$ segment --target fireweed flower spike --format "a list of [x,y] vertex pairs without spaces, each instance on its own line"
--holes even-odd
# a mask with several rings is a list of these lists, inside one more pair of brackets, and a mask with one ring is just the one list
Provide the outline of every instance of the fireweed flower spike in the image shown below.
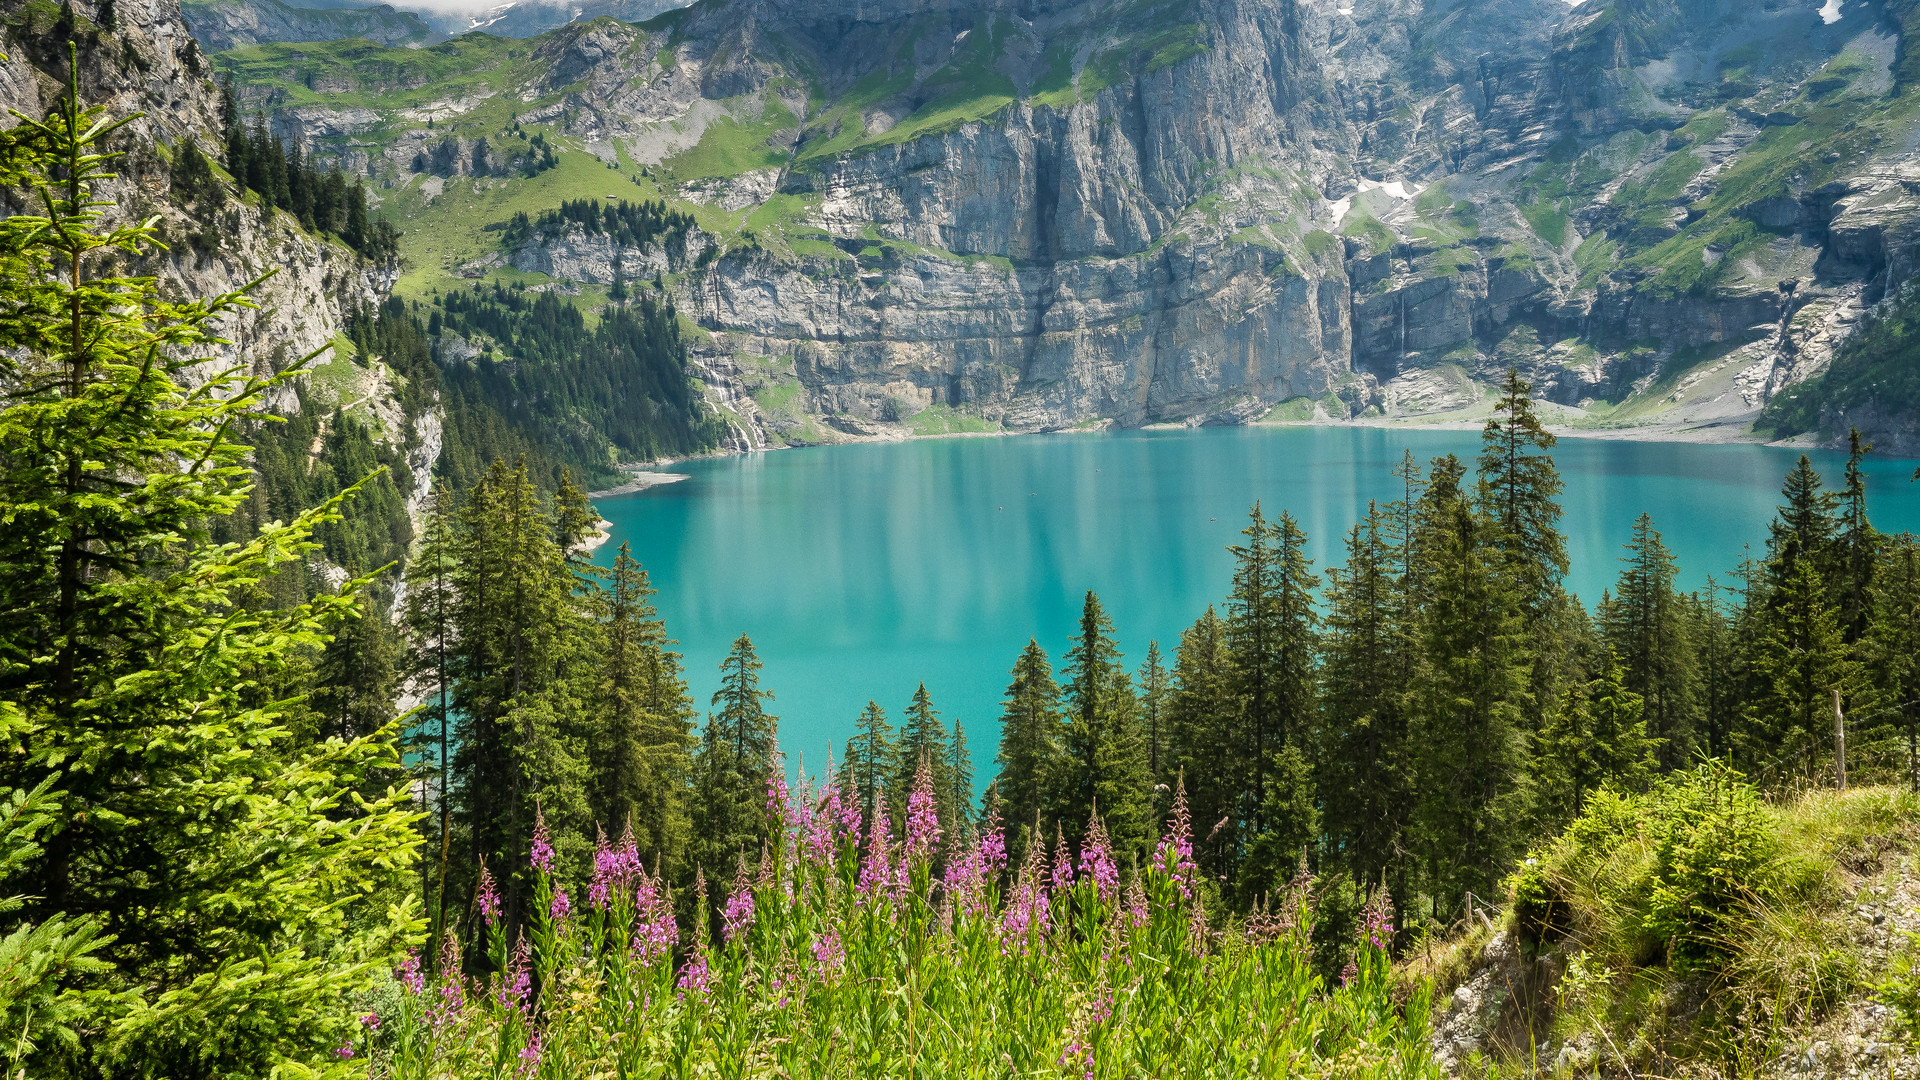
[[518,936],[512,958],[502,980],[499,999],[502,1005],[516,1009],[524,1016],[530,1014],[532,985],[531,970],[531,951],[523,928]]
[[[893,876],[891,863],[892,845],[887,818],[885,812],[876,812],[873,819],[866,857],[861,869],[857,889],[860,896],[875,901],[893,887]],[[876,794],[876,805],[882,798]]]
[[476,904],[488,927],[492,927],[499,917],[501,906],[495,883],[483,861]]
[[909,797],[906,830],[906,859],[915,864],[932,861],[941,833],[933,790],[933,779],[927,758],[923,753],[917,768],[913,790]]
[[558,921],[566,919],[571,913],[571,906],[569,897],[564,889],[556,889],[549,905],[549,914],[553,920]]
[[755,914],[753,884],[748,874],[746,860],[742,852],[735,876],[733,890],[722,911],[722,924],[723,940],[729,944],[741,941],[753,922]]
[[1168,830],[1163,835],[1156,849],[1156,860],[1160,867],[1168,872],[1179,885],[1183,898],[1192,899],[1197,870],[1192,851],[1192,823],[1183,778],[1177,784]]
[[1073,862],[1071,854],[1064,838],[1063,828],[1056,821],[1056,839],[1052,875],[1052,889],[1055,895],[1064,895],[1071,889],[1074,879]]
[[1108,835],[1096,812],[1090,819],[1088,833],[1082,848],[1080,863],[1081,877],[1093,879],[1100,901],[1104,904],[1110,904],[1119,896],[1120,882]]
[[541,809],[536,806],[536,821],[530,853],[530,862],[533,868],[542,873],[551,873],[554,853],[550,835]]

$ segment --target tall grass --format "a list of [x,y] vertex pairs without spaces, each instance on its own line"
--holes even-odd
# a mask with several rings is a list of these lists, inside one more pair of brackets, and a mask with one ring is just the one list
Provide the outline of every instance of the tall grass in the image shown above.
[[[1369,905],[1355,961],[1335,988],[1311,971],[1312,883],[1303,878],[1243,929],[1211,931],[1198,899],[1184,795],[1150,865],[1124,877],[1097,821],[1077,859],[1035,848],[1010,876],[998,827],[969,842],[944,844],[925,778],[910,799],[901,842],[883,815],[869,822],[835,785],[789,800],[783,785],[768,793],[776,840],[752,872],[742,863],[731,895],[709,898],[704,877],[698,881],[691,927],[677,926],[668,892],[630,844],[601,845],[586,897],[570,897],[555,883],[543,834],[534,843],[535,915],[526,926],[506,926],[489,889],[480,897],[493,976],[428,978],[410,961],[386,1015],[368,1014],[361,1039],[341,1053],[365,1056],[377,1077],[765,1077],[1247,1076],[1438,1077],[1426,1047],[1427,996],[1393,1001],[1387,952],[1392,911],[1382,896]],[[457,944],[449,941],[443,970],[456,970]],[[713,902],[721,900],[716,934],[708,926]]]

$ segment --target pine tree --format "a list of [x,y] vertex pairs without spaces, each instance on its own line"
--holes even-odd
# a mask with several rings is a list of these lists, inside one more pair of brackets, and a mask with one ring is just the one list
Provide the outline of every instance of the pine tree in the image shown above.
[[1251,511],[1246,543],[1229,548],[1237,563],[1228,609],[1228,638],[1243,716],[1237,726],[1236,757],[1248,772],[1239,782],[1242,813],[1231,826],[1256,834],[1261,828],[1271,766],[1281,750],[1305,738],[1314,707],[1313,634],[1316,620],[1311,592],[1320,584],[1304,554],[1306,538],[1286,512],[1269,525],[1256,502]]
[[[352,615],[336,629],[330,642],[323,648],[315,674],[311,702],[322,723],[322,736],[350,740],[376,734],[395,716],[394,697],[399,646],[382,612],[369,591],[361,593]],[[358,566],[348,567],[351,578],[361,577]]]
[[1065,659],[1062,695],[1066,719],[1059,815],[1054,819],[1076,843],[1097,810],[1117,851],[1143,851],[1149,835],[1150,778],[1147,773],[1144,746],[1138,730],[1138,703],[1113,636],[1112,625],[1097,597],[1090,589],[1084,599],[1079,633]]
[[1150,640],[1145,658],[1137,676],[1141,715],[1146,741],[1149,774],[1157,784],[1165,782],[1166,776],[1162,771],[1167,736],[1166,727],[1166,707],[1171,688],[1157,641]]
[[970,836],[974,817],[974,788],[975,778],[970,754],[962,724],[956,717],[946,759],[946,775],[949,787],[946,796],[947,805],[953,808],[954,834],[963,841]]
[[1319,759],[1323,764],[1327,845],[1357,882],[1377,882],[1395,864],[1409,817],[1410,787],[1404,671],[1409,658],[1395,575],[1395,552],[1389,538],[1390,520],[1370,503],[1367,518],[1347,534],[1345,567],[1328,569],[1327,615],[1324,645],[1324,734]]
[[156,279],[125,276],[125,259],[156,251],[153,224],[103,225],[96,193],[115,157],[101,145],[121,126],[78,104],[77,74],[46,120],[25,119],[5,133],[0,176],[23,211],[0,222],[0,517],[0,713],[8,888],[32,898],[2,905],[8,949],[39,945],[54,969],[18,970],[6,991],[10,1021],[47,1007],[74,1038],[15,1024],[5,1052],[23,1076],[232,1076],[321,1070],[351,1028],[341,1001],[367,991],[420,925],[405,894],[417,840],[407,808],[394,724],[350,743],[297,741],[287,726],[289,702],[274,690],[353,613],[364,579],[283,610],[249,604],[275,567],[304,559],[350,493],[230,544],[210,543],[206,526],[245,503],[251,471],[232,433],[301,367],[266,380],[218,367],[217,322],[243,305],[244,292],[181,304],[164,297]]
[[1418,548],[1424,601],[1416,643],[1422,658],[1412,697],[1411,735],[1418,752],[1418,848],[1427,863],[1426,887],[1440,911],[1455,911],[1465,891],[1486,897],[1518,849],[1528,801],[1526,714],[1531,658],[1524,645],[1523,611],[1501,541],[1508,538],[1498,521],[1474,508],[1459,487],[1465,471],[1452,456],[1433,461],[1419,514]]
[[693,822],[697,866],[727,867],[740,852],[757,851],[767,838],[766,793],[772,772],[778,718],[765,712],[764,703],[772,699],[772,692],[760,689],[759,675],[762,665],[748,636],[740,635],[721,664],[721,686],[714,694],[695,767],[696,791]]
[[1059,813],[1056,795],[1065,767],[1062,744],[1062,720],[1058,706],[1059,693],[1046,652],[1031,638],[1011,670],[1011,680],[1003,699],[1000,740],[996,757],[997,774],[992,786],[1003,818],[1009,825],[1009,858],[1017,861],[1024,853],[1029,822],[1054,818]]
[[1824,582],[1835,576],[1835,536],[1838,526],[1833,516],[1839,504],[1839,496],[1823,489],[1822,478],[1803,454],[1787,475],[1781,492],[1786,501],[1771,524],[1766,567],[1766,587],[1770,590],[1780,589],[1791,579],[1802,561],[1810,563],[1815,574]]
[[594,817],[609,833],[630,827],[638,848],[677,866],[689,840],[691,829],[689,809],[691,705],[677,654],[651,600],[655,591],[644,568],[631,557],[630,545],[622,544],[611,570],[607,600],[606,652],[601,674],[601,714],[593,743]]
[[[586,746],[593,714],[584,701],[592,693],[598,601],[584,592],[558,539],[555,524],[522,461],[513,466],[496,460],[462,505],[455,554],[454,650],[450,658],[453,712],[459,720],[454,791],[472,853],[465,868],[522,866],[538,806],[545,811],[561,866],[569,872],[584,869],[594,836]],[[509,916],[524,897],[524,879],[502,877]]]
[[893,730],[883,709],[871,699],[856,722],[857,734],[847,741],[841,775],[842,785],[854,795],[866,820],[871,821],[875,815],[891,808],[879,800],[897,770],[898,750],[893,739]]
[[1862,649],[1871,681],[1879,694],[1875,706],[1884,713],[1904,744],[1908,782],[1913,789],[1920,792],[1920,543],[1910,536],[1902,536],[1884,556],[1873,586],[1873,617]]
[[1836,538],[1835,588],[1839,622],[1845,639],[1851,646],[1867,637],[1872,616],[1874,580],[1881,540],[1868,519],[1866,504],[1864,458],[1873,448],[1863,442],[1858,429],[1850,429],[1849,454],[1845,475],[1846,483],[1840,502],[1839,534]]
[[1797,770],[1807,776],[1817,772],[1832,724],[1832,694],[1837,690],[1844,696],[1856,690],[1857,663],[1851,659],[1824,581],[1810,557],[1795,558],[1789,575],[1771,594],[1752,662],[1760,693],[1749,703],[1744,740],[1744,759],[1750,768],[1775,772],[1777,777]]
[[1491,541],[1500,553],[1507,572],[1515,576],[1518,596],[1531,618],[1544,611],[1568,568],[1564,540],[1557,527],[1562,512],[1556,498],[1564,488],[1548,452],[1558,441],[1545,428],[1532,408],[1531,385],[1521,379],[1516,369],[1509,369],[1493,414],[1483,429],[1479,463],[1479,504],[1496,525]]
[[1676,571],[1674,560],[1648,515],[1642,513],[1636,521],[1615,596],[1601,607],[1602,633],[1624,667],[1625,685],[1644,699],[1648,733],[1661,744],[1660,764],[1668,770],[1684,767],[1692,756],[1697,674],[1693,635],[1688,633],[1683,611],[1673,587]]
[[[1201,617],[1183,632],[1176,654],[1169,708],[1169,757],[1175,788],[1184,781],[1194,821],[1229,823],[1244,810],[1239,780],[1244,772],[1238,759],[1236,740],[1241,707],[1226,623],[1210,604]],[[1209,825],[1194,841],[1197,860],[1216,875],[1238,856],[1238,830],[1214,829]]]
[[913,788],[918,770],[923,762],[930,772],[943,828],[951,832],[953,807],[947,797],[951,791],[951,779],[947,773],[947,758],[951,747],[946,728],[933,704],[923,681],[917,687],[903,718],[893,772],[889,782],[889,793],[893,800],[892,810],[898,819],[904,821],[907,797]]

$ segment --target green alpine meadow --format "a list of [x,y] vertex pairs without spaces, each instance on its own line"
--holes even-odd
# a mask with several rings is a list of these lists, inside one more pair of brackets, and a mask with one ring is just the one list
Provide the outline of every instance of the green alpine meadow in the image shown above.
[[1291,1078],[1818,1078],[1920,1076],[1920,350],[1920,4],[1913,0],[705,0],[391,4],[315,0],[0,0],[0,1062],[7,1080],[821,1080]]

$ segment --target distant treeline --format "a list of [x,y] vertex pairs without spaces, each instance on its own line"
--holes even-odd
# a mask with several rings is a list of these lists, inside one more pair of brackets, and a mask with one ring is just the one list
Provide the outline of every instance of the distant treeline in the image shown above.
[[685,235],[695,225],[692,216],[682,211],[670,209],[661,201],[653,200],[601,202],[595,199],[565,200],[558,209],[548,209],[532,217],[520,211],[505,223],[489,227],[501,230],[504,242],[510,246],[518,244],[538,233],[576,224],[590,235],[607,235],[616,246],[643,248],[660,238],[672,261],[684,253]]
[[[258,194],[269,206],[292,213],[308,231],[337,236],[346,246],[371,260],[390,261],[397,257],[397,234],[391,224],[383,220],[370,220],[365,188],[358,176],[350,180],[338,168],[322,168],[304,158],[299,145],[286,146],[257,115],[250,126],[244,122],[234,98],[230,78],[223,87],[224,166],[237,184]],[[224,204],[225,193],[207,159],[192,139],[180,139],[173,149],[170,190],[178,202],[203,218]],[[208,237],[202,246],[218,246]]]

